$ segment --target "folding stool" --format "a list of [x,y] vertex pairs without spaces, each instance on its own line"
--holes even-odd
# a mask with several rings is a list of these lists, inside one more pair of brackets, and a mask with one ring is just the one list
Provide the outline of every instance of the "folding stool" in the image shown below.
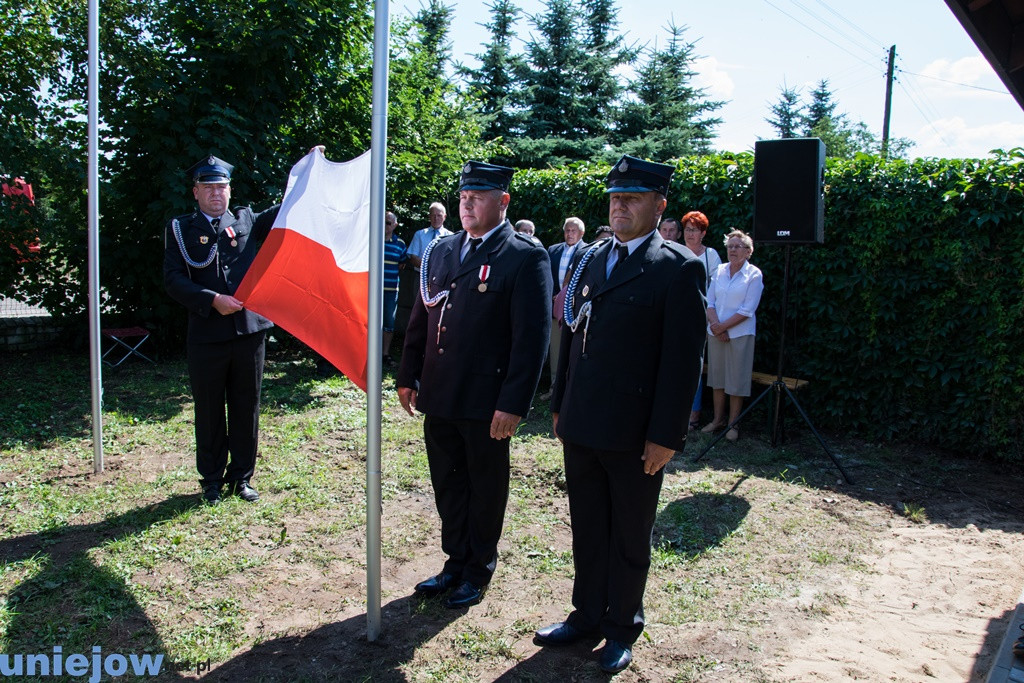
[[[151,334],[146,328],[136,326],[127,328],[110,328],[102,329],[102,334],[113,342],[102,355],[102,361],[115,368],[133,355],[155,364],[153,360],[138,350]],[[106,358],[111,354],[123,353],[123,355],[115,362]],[[138,339],[136,342],[127,341]]]

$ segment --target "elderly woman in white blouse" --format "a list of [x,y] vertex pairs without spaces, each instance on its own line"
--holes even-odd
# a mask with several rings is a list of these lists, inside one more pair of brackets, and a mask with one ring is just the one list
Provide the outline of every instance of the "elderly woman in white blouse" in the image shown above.
[[[708,385],[714,389],[714,419],[701,430],[708,434],[735,422],[741,413],[744,397],[750,396],[756,326],[755,314],[763,289],[761,270],[748,262],[753,252],[753,239],[742,231],[734,229],[726,235],[727,262],[717,267],[707,291],[708,347]],[[738,429],[732,428],[725,437],[732,442],[739,438]],[[729,395],[729,412],[726,418],[726,399]]]

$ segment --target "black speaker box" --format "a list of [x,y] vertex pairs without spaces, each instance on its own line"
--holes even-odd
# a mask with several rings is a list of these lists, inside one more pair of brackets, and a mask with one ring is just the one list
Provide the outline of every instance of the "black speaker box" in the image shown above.
[[824,243],[824,183],[825,145],[819,138],[790,138],[777,140],[760,140],[755,142],[753,239],[756,243],[797,244]]

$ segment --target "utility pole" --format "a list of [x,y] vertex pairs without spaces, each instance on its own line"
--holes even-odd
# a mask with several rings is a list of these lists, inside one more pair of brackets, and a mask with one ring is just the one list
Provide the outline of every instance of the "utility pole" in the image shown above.
[[882,132],[881,153],[883,159],[888,159],[888,148],[892,92],[892,88],[894,76],[894,65],[896,52],[896,48],[894,44],[889,50],[884,115]]

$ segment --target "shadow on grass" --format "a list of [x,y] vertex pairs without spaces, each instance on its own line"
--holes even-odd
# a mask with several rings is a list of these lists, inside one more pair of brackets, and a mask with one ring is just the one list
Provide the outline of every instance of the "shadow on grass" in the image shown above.
[[[12,357],[14,362],[0,364],[0,449],[22,442],[37,447],[46,447],[59,439],[88,438],[91,432],[91,389],[89,359],[87,355],[39,355],[19,354]],[[104,410],[123,414],[126,418],[141,422],[163,422],[177,416],[190,401],[183,363],[167,365],[153,365],[141,362],[128,362],[117,368],[103,368]]]
[[668,503],[657,518],[653,533],[653,546],[667,552],[688,557],[694,557],[709,549],[719,545],[738,528],[750,510],[750,504],[744,499],[730,493],[723,494],[698,492]]
[[[9,653],[35,653],[52,654],[55,646],[61,647],[65,657],[75,653],[91,654],[93,645],[102,644],[104,654],[163,654],[166,649],[155,627],[126,586],[126,577],[119,574],[116,567],[97,565],[91,557],[91,551],[116,538],[137,534],[154,525],[174,518],[200,504],[198,496],[176,496],[163,502],[129,511],[97,523],[74,526],[7,539],[0,541],[0,555],[6,563],[26,562],[37,570],[8,596],[4,610],[11,617],[6,629],[4,650]],[[165,665],[161,680],[181,680],[180,676]]]
[[[737,529],[750,510],[750,505],[742,498],[731,493],[719,494],[699,492],[670,502],[657,517],[653,533],[653,547],[661,552],[685,558],[692,558],[711,548],[719,545]],[[520,662],[495,680],[504,682],[527,681],[559,683],[566,681],[611,681],[612,676],[601,671],[598,664],[599,656],[593,645],[604,645],[595,640],[580,642],[567,647],[542,648],[528,658]]]
[[[363,614],[318,628],[302,635],[284,637],[264,642],[220,665],[202,680],[227,682],[248,681],[255,683],[341,681],[405,682],[413,675],[403,669],[414,659],[418,647],[432,639],[453,621],[462,615],[464,611],[441,608],[437,601],[408,596],[383,605],[381,612],[381,635],[372,643],[367,640],[367,617]],[[447,677],[439,672],[437,680],[443,680]]]
[[791,407],[785,414],[784,430],[776,446],[771,445],[771,409],[761,403],[740,425],[740,439],[736,442],[721,440],[699,461],[694,461],[710,443],[714,435],[691,432],[685,452],[670,463],[667,472],[697,472],[704,468],[735,471],[767,479],[789,482],[827,492],[836,492],[888,507],[895,515],[909,517],[916,511],[922,516],[918,519],[960,528],[972,524],[980,528],[993,528],[1020,533],[1023,529],[1024,505],[1020,504],[1019,489],[1021,481],[1018,471],[1007,471],[1007,465],[966,453],[944,451],[935,447],[887,443],[867,443],[840,433],[820,433],[824,441],[854,482],[849,485],[810,429]]

